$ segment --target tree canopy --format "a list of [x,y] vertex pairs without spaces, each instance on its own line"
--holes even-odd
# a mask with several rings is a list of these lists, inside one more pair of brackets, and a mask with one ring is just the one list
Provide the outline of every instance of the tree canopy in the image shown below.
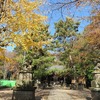
[[[26,50],[32,46],[36,46],[44,43],[43,41],[39,41],[37,44],[35,41],[33,41],[36,37],[37,36],[38,36],[39,31],[42,27],[42,25],[43,21],[47,18],[43,16],[36,13],[36,9],[37,11],[38,9],[41,4],[41,2],[39,1],[28,1],[24,0],[16,1],[6,0],[8,1],[4,0],[1,0],[0,7],[1,7],[0,10],[0,45],[1,49],[6,46],[8,46],[12,44],[16,45],[17,46],[22,46],[24,50]],[[32,34],[35,33],[34,35]]]
[[[100,0],[49,0],[51,1],[47,0],[51,4],[50,6],[52,7],[51,12],[56,10],[60,10],[62,14],[64,8],[67,12],[73,9],[85,9],[86,7],[90,8],[90,15],[87,17],[81,18],[81,20],[85,19],[89,21],[89,24],[87,25],[82,33],[79,33],[78,29],[79,29],[80,22],[75,21],[74,18],[66,17],[66,19],[64,20],[60,20],[54,24],[55,26],[55,33],[52,37],[48,31],[49,29],[49,25],[47,25],[43,22],[45,21],[47,17],[39,13],[40,9],[43,2],[42,0],[0,0],[0,64],[3,65],[2,61],[9,61],[11,60],[6,57],[5,56],[5,48],[8,46],[12,46],[16,47],[15,50],[17,52],[16,59],[20,65],[21,64],[22,64],[24,60],[27,62],[31,63],[34,68],[38,68],[40,69],[36,70],[36,74],[39,74],[41,71],[41,75],[46,72],[45,71],[45,67],[46,68],[54,61],[54,57],[57,55],[55,54],[59,55],[58,58],[66,67],[66,69],[68,69],[65,73],[69,74],[73,74],[73,69],[75,66],[76,70],[76,74],[81,76],[83,76],[87,75],[90,79],[93,68],[96,64],[96,63],[100,62]],[[23,53],[27,53],[25,57],[24,58]]]

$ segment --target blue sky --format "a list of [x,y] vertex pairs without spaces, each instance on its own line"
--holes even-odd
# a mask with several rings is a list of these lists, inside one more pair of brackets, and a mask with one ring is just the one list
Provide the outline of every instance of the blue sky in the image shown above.
[[[74,19],[75,20],[80,22],[79,31],[80,33],[83,32],[85,26],[87,26],[90,22],[86,20],[86,18],[84,17],[90,16],[90,12],[88,12],[92,9],[88,6],[84,8],[75,9],[75,7],[68,10],[65,8],[63,8],[63,11],[61,15],[61,10],[55,10],[54,12],[50,11],[49,7],[45,5],[46,6],[42,7],[42,9],[41,9],[44,15],[48,16],[47,24],[48,23],[50,25],[49,30],[52,35],[55,33],[54,23],[62,19],[65,20],[66,17],[73,17]],[[12,51],[13,49],[13,48],[9,46],[8,48],[7,46],[7,49],[8,51]],[[58,1],[56,0],[55,0],[53,1]]]
[[[48,14],[48,23],[50,24],[50,28],[49,29],[52,35],[53,33],[54,35],[55,30],[54,27],[54,23],[57,22],[62,19],[63,20],[65,20],[66,17],[72,17],[75,21],[79,21],[80,22],[79,31],[79,32],[83,32],[83,31],[85,27],[86,26],[91,22],[88,20],[87,19],[88,16],[90,16],[90,11],[91,9],[88,5],[87,7],[80,9],[81,8],[77,9],[73,8],[69,10],[65,9],[67,8],[62,8],[64,9],[61,15],[61,10],[57,10]],[[52,19],[51,17],[51,13],[52,13]],[[62,15],[63,13],[63,17]]]

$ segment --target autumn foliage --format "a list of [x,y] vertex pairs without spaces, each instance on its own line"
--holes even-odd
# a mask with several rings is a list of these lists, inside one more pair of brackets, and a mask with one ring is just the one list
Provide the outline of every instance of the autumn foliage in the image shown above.
[[[0,8],[1,6],[0,11],[0,51],[2,51],[3,47],[11,45],[9,46],[23,46],[21,47],[25,50],[27,50],[31,47],[35,47],[34,46],[40,47],[45,43],[47,42],[45,41],[38,40],[40,41],[36,42],[38,41],[33,41],[39,38],[39,36],[38,36],[41,29],[42,27],[43,29],[43,23],[45,19],[46,21],[46,17],[38,14],[36,13],[38,9],[39,12],[39,6],[43,3],[37,0],[32,1],[24,0],[15,1],[9,0],[0,0],[1,4],[0,2]],[[41,34],[43,38],[44,35]]]

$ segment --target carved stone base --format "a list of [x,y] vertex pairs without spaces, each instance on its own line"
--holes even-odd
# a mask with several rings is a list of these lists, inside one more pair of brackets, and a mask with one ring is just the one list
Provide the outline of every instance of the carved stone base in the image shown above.
[[31,91],[20,91],[14,90],[13,93],[12,100],[35,100],[35,90]]
[[100,100],[100,88],[92,88],[91,90],[92,100]]

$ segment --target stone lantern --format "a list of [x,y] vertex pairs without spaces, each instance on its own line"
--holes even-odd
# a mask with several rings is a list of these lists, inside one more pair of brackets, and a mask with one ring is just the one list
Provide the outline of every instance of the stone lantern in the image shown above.
[[100,64],[99,62],[95,68],[94,69],[94,73],[93,71],[94,77],[94,78],[92,82],[91,83],[91,90],[92,96],[92,100],[100,100]]
[[12,100],[35,100],[35,91],[36,87],[34,87],[33,79],[33,75],[32,66],[27,64],[24,64],[23,68],[22,69],[18,74],[18,80],[16,82],[16,86],[14,90],[13,88],[13,93]]

